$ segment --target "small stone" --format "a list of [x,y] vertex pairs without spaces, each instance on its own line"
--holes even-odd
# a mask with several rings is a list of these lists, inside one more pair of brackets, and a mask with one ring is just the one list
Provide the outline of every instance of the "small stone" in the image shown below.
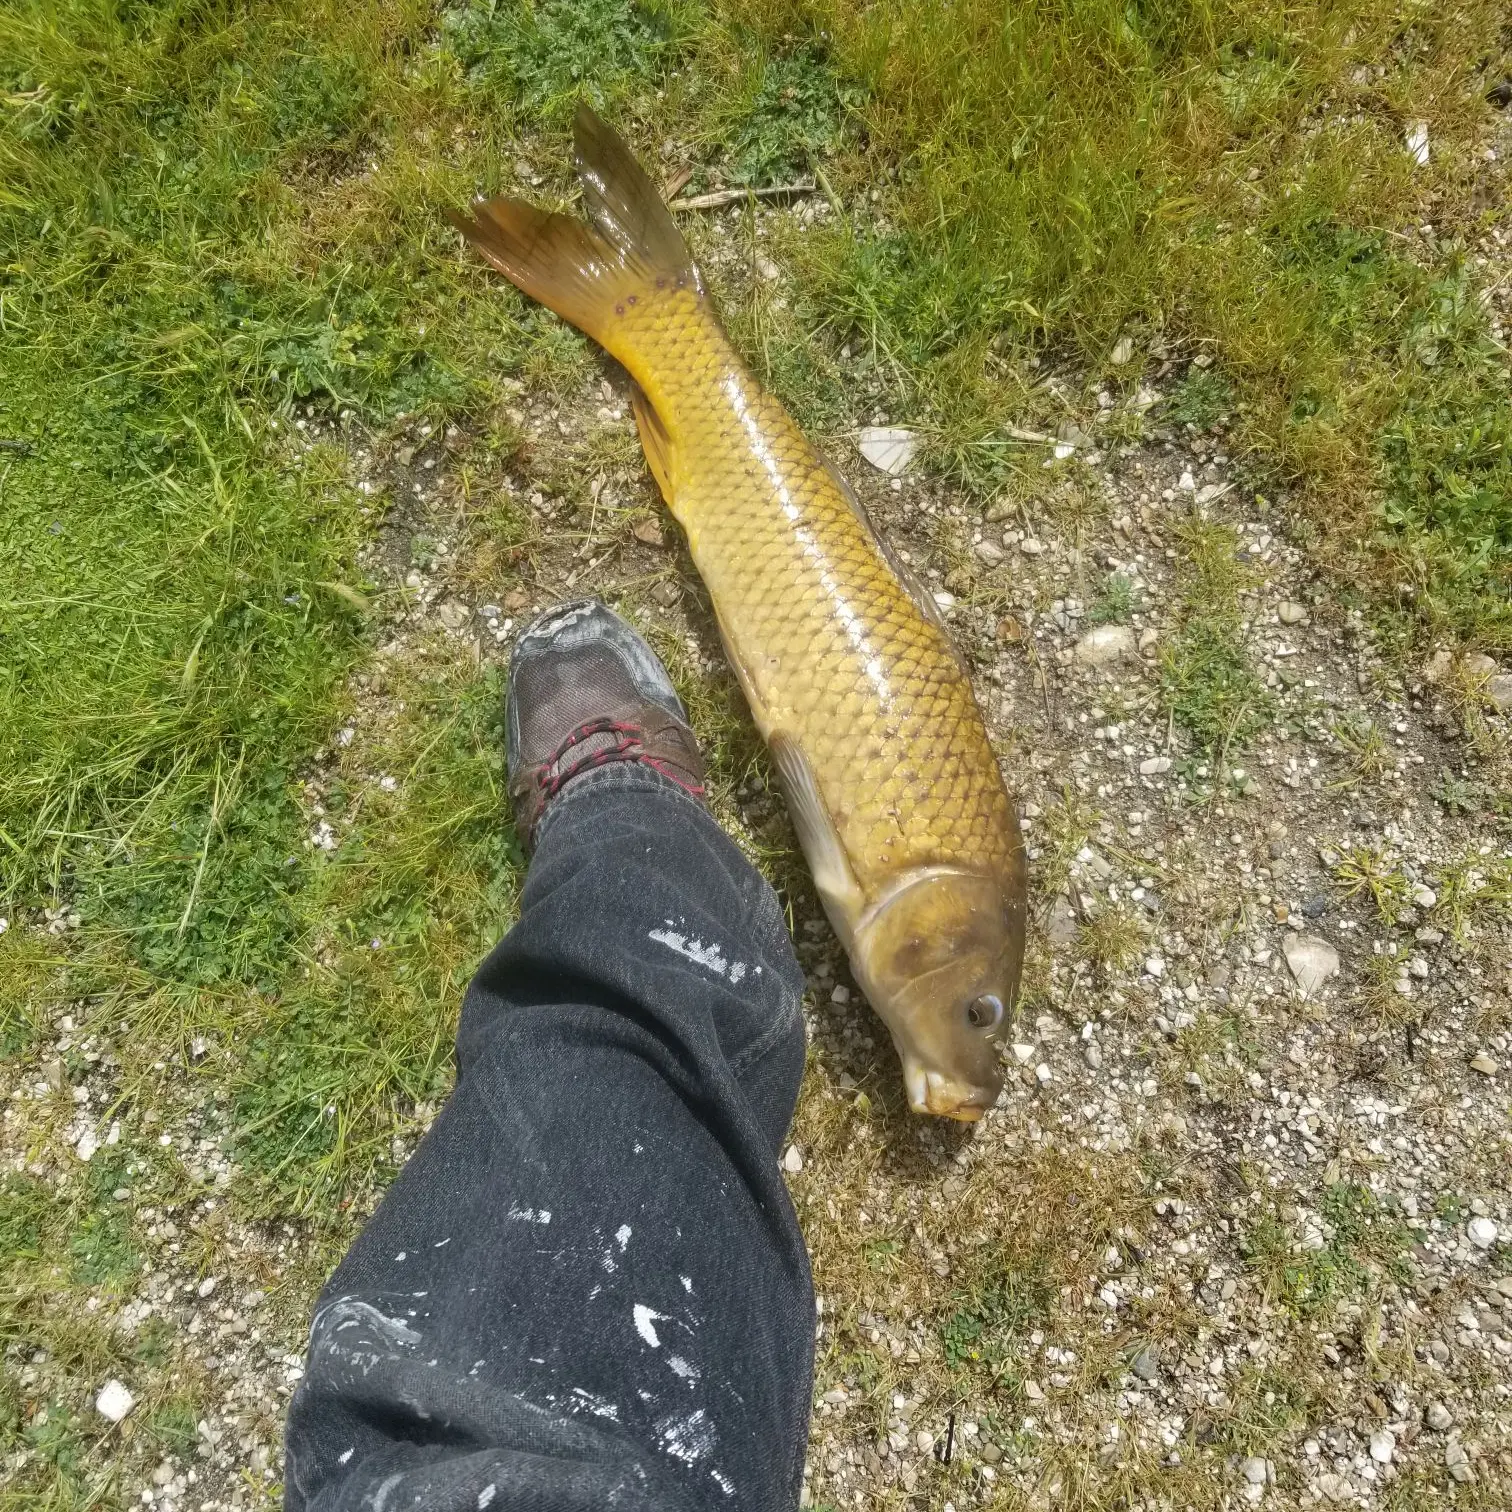
[[927,1454],[931,1452],[934,1446],[934,1436],[929,1430],[921,1429],[916,1433],[914,1441],[916,1447],[921,1454]]
[[1027,1065],[1034,1055],[1034,1045],[1020,1042],[1012,1045],[1011,1049],[1016,1060],[1022,1065]]
[[1145,758],[1140,764],[1139,770],[1141,775],[1146,776],[1161,775],[1170,771],[1173,763],[1170,757],[1162,757]]
[[217,1278],[213,1276],[208,1276],[200,1282],[197,1291],[198,1296],[202,1299],[207,1298],[213,1294],[217,1284]]
[[1472,1068],[1481,1074],[1489,1076],[1496,1074],[1499,1068],[1496,1060],[1483,1050],[1478,1052],[1469,1063]]
[[989,1441],[983,1444],[980,1454],[983,1461],[989,1464],[996,1464],[1002,1459],[1002,1450],[996,1443]]
[[1463,657],[1462,668],[1466,676],[1479,686],[1499,671],[1498,663],[1491,657],[1483,653],[1473,653]]
[[1426,167],[1430,160],[1430,144],[1428,123],[1424,121],[1410,123],[1405,132],[1405,145],[1409,156],[1416,166]]
[[1336,1502],[1341,1502],[1352,1499],[1352,1489],[1349,1481],[1345,1476],[1332,1472],[1326,1472],[1318,1477],[1317,1488],[1326,1499]]
[[632,535],[639,541],[646,545],[658,548],[665,546],[665,540],[660,522],[655,517],[646,517],[636,522],[632,527]]
[[677,580],[672,578],[667,578],[657,583],[652,592],[653,599],[663,607],[671,607],[681,599],[681,587]]
[[1433,1430],[1443,1432],[1453,1425],[1453,1417],[1448,1408],[1441,1402],[1435,1401],[1429,1405],[1426,1414],[1426,1420],[1429,1427]]
[[1424,667],[1423,676],[1425,681],[1431,684],[1441,682],[1450,672],[1453,660],[1451,653],[1447,650],[1439,649],[1429,658]]
[[117,1379],[112,1378],[106,1382],[96,1397],[95,1404],[96,1410],[110,1421],[118,1423],[124,1419],[134,1406],[134,1397],[127,1387]]
[[99,1137],[90,1129],[84,1133],[78,1141],[75,1148],[78,1158],[85,1163],[89,1162],[100,1147]]
[[1263,1485],[1267,1478],[1267,1465],[1264,1457],[1252,1456],[1245,1459],[1242,1464],[1241,1469],[1245,1481],[1252,1485]]
[[1325,894],[1320,893],[1309,896],[1302,905],[1302,914],[1311,921],[1323,917],[1330,909],[1330,898]]
[[1159,640],[1159,632],[1153,628],[1146,628],[1139,633],[1137,644],[1137,648],[1140,653],[1144,653],[1154,648]]
[[1313,996],[1340,968],[1340,958],[1335,948],[1327,941],[1316,935],[1304,934],[1290,937],[1283,942],[1283,951],[1288,967],[1304,996]]
[[1127,335],[1121,335],[1115,343],[1110,353],[1110,361],[1113,365],[1120,366],[1127,365],[1132,359],[1134,352],[1134,346],[1132,338]]
[[1095,1070],[1100,1069],[1102,1064],[1102,1055],[1098,1046],[1094,1043],[1087,1046],[1084,1052],[1084,1059],[1089,1068]]
[[1306,623],[1311,618],[1307,606],[1295,600],[1282,600],[1279,604],[1277,610],[1278,618],[1282,624],[1290,626]]
[[1130,1362],[1130,1368],[1136,1377],[1146,1382],[1153,1382],[1160,1377],[1160,1353],[1154,1345],[1146,1345],[1137,1351]]
[[173,1467],[165,1460],[157,1466],[152,1473],[153,1484],[158,1487],[168,1486],[173,1478]]
[[1460,1483],[1470,1483],[1475,1481],[1477,1477],[1466,1450],[1458,1440],[1451,1440],[1445,1447],[1445,1463],[1451,1478]]
[[782,1164],[785,1171],[789,1174],[795,1175],[800,1173],[803,1169],[803,1159],[800,1149],[794,1144],[790,1144],[784,1154]]
[[454,599],[442,602],[438,612],[443,626],[450,631],[459,631],[467,625],[472,614],[466,605]]
[[1078,660],[1089,666],[1099,667],[1109,665],[1124,657],[1134,654],[1136,650],[1136,641],[1132,631],[1128,627],[1116,625],[1103,625],[1095,628],[1082,637],[1075,647],[1075,654]]
[[1437,900],[1436,893],[1430,888],[1420,883],[1414,886],[1412,890],[1412,901],[1418,907],[1426,910],[1435,907]]
[[1046,925],[1046,934],[1049,941],[1053,946],[1068,946],[1075,940],[1078,928],[1076,916],[1065,896],[1058,896],[1053,903]]
[[1370,1440],[1369,1450],[1372,1460],[1384,1465],[1392,1462],[1396,1446],[1395,1435],[1388,1429],[1382,1428],[1373,1433]]
[[891,476],[901,476],[907,471],[918,445],[918,437],[914,431],[897,427],[864,427],[858,435],[858,448],[864,458],[874,467]]
[[1002,547],[991,541],[985,539],[975,545],[974,550],[979,559],[990,566],[1000,564],[1004,559],[1005,554]]
[[1037,1402],[1044,1400],[1044,1391],[1033,1378],[1025,1380],[1023,1389],[1025,1397],[1028,1401]]
[[1026,536],[1019,544],[1019,549],[1022,554],[1032,557],[1036,557],[1043,554],[1046,549],[1045,545],[1036,538]]
[[1036,1068],[1035,1074],[1037,1079],[1041,1085],[1048,1085],[1052,1079],[1053,1073],[1049,1065],[1042,1062]]
[[1497,1241],[1499,1234],[1498,1227],[1494,1220],[1484,1217],[1475,1217],[1467,1224],[1467,1236],[1473,1245],[1481,1249],[1490,1249]]
[[1152,955],[1144,961],[1144,970],[1150,976],[1157,979],[1163,976],[1165,971],[1165,962],[1161,957]]
[[761,279],[769,282],[776,281],[780,276],[780,270],[777,264],[763,254],[758,254],[755,261],[756,272]]
[[1512,712],[1512,675],[1499,673],[1488,678],[1483,690],[1484,694],[1500,713]]

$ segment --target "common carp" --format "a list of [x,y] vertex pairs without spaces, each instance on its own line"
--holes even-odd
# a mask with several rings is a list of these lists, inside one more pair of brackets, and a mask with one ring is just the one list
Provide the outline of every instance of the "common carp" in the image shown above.
[[576,161],[586,221],[504,197],[475,203],[473,218],[449,217],[490,263],[527,294],[577,326],[621,363],[634,381],[633,408],[648,464],[709,591],[728,657],[771,754],[817,889],[862,990],[893,1034],[912,1109],[972,1121],[995,1102],[1003,1079],[996,1045],[1018,986],[1025,931],[1025,867],[1019,825],[964,668],[932,598],[917,586],[841,478],[733,351],[672,216],[622,140],[584,105],[575,120]]

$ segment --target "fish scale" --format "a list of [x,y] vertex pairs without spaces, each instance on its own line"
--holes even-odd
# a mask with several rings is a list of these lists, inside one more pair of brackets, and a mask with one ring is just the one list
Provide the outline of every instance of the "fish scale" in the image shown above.
[[638,355],[632,372],[666,427],[676,462],[669,505],[686,534],[695,565],[711,593],[732,660],[744,669],[762,735],[787,734],[807,752],[862,887],[879,884],[899,868],[968,861],[991,867],[1012,867],[1018,829],[971,688],[944,633],[925,616],[886,562],[871,531],[818,454],[778,403],[765,394],[731,348],[703,296],[675,287],[645,298],[616,318],[615,343]]
[[731,348],[672,219],[624,144],[584,106],[576,119],[578,165],[587,222],[503,198],[478,204],[475,219],[452,218],[489,260],[528,293],[578,325],[623,364],[636,384],[635,413],[647,458],[709,592],[729,658],[774,758],[819,893],[851,960],[856,979],[894,1035],[912,1108],[962,1119],[977,1118],[997,1097],[1003,1076],[993,1043],[1015,993],[1022,959],[1026,887],[1019,825],[970,685],[933,602],[905,577],[847,487]]

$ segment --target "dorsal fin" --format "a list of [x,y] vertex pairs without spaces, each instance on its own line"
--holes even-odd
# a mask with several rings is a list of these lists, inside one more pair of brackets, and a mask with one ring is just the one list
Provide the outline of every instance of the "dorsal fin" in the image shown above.
[[635,385],[631,392],[631,404],[646,460],[665,502],[675,515],[672,484],[673,469],[671,441],[660,418],[639,386]]
[[829,475],[869,533],[883,558],[902,584],[922,615],[939,629],[963,674],[969,677],[970,668],[951,635],[939,606],[909,565],[903,561],[896,549],[875,523],[852,487],[829,458],[820,454]]

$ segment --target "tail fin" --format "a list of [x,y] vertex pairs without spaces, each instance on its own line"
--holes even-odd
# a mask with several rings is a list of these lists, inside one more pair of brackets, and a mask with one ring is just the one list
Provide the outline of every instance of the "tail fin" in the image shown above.
[[547,212],[522,201],[501,197],[474,205],[474,220],[448,210],[448,217],[492,265],[525,292],[583,330],[618,357],[612,335],[615,307],[641,292],[678,284],[701,288],[685,244],[657,190],[618,135],[585,104],[579,104],[575,120],[575,161],[588,220]]

